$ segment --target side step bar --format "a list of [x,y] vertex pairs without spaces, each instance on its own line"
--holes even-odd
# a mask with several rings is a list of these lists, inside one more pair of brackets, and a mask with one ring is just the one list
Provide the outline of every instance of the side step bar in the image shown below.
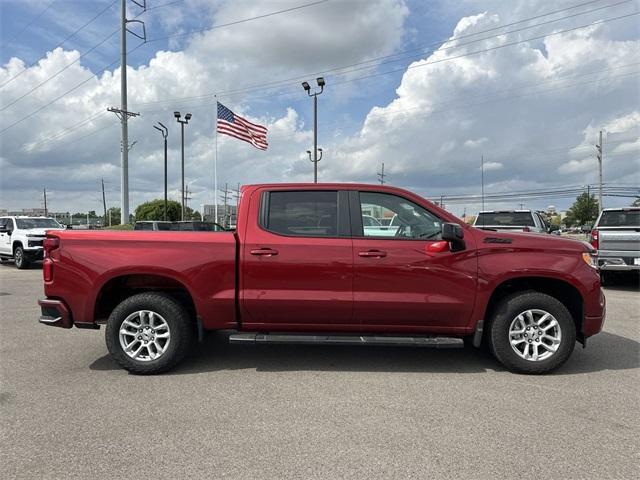
[[258,344],[268,343],[271,344],[322,344],[365,345],[404,346],[409,346],[439,348],[463,348],[464,344],[462,338],[440,337],[396,336],[376,336],[366,335],[360,336],[338,335],[315,335],[293,334],[272,334],[250,333],[237,333],[229,335],[229,343]]

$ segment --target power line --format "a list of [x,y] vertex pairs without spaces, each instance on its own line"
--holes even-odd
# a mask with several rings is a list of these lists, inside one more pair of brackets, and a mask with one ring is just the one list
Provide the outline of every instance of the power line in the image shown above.
[[[424,63],[417,65],[410,65],[401,69],[397,69],[363,76],[336,82],[333,84],[343,84],[401,71],[407,71],[411,69],[423,67],[438,63],[444,62],[499,49],[511,46],[568,32],[626,18],[640,14],[640,12],[635,12],[629,14],[613,17],[567,29],[508,43],[455,56]],[[0,131],[0,134],[34,115],[69,93],[73,91],[94,78],[94,73],[90,78],[72,88],[55,99],[41,107],[27,116],[11,124]],[[101,70],[98,74],[106,70],[120,60],[116,60]],[[141,47],[144,43],[143,42],[129,52],[130,53]]]
[[220,28],[231,26],[259,19],[261,19],[310,7],[329,2],[331,0],[319,0],[317,1],[301,5],[256,16],[248,18],[217,25],[210,27],[183,32],[155,38],[149,39],[148,44],[162,40],[173,38],[214,30]]
[[[138,105],[171,102],[177,100],[195,99],[204,98],[214,95],[225,97],[231,94],[244,93],[255,90],[263,90],[266,88],[275,88],[280,86],[284,86],[290,82],[302,80],[308,77],[335,72],[339,75],[370,68],[375,65],[368,65],[363,68],[347,70],[349,68],[382,60],[409,52],[419,51],[424,54],[427,47],[441,46],[447,43],[457,41],[462,38],[472,37],[535,19],[572,9],[589,4],[596,3],[592,0],[578,5],[536,16],[527,18],[514,22],[474,33],[461,36],[454,39],[445,39],[440,41],[427,44],[417,49],[409,50],[395,54],[377,57],[361,62],[345,65],[338,67],[334,66],[323,70],[275,81],[252,85],[238,89],[212,92],[212,93],[188,97],[180,97],[158,101],[146,102]],[[598,10],[619,5],[623,3],[627,3],[631,0],[623,0],[623,1],[610,5],[553,20],[498,34],[445,48],[440,48],[439,52],[479,42],[523,30],[540,26]],[[517,43],[522,43],[529,40],[525,40]],[[343,73],[339,70],[345,70]],[[585,28],[585,26],[579,28]]]
[[29,21],[25,26],[21,28],[19,32],[12,37],[8,42],[12,42],[17,38],[29,27],[43,16],[53,5],[58,0],[52,0],[43,10]]
[[[85,28],[92,23],[103,14],[113,6],[118,0],[115,0],[102,10],[88,21],[82,25],[56,45],[50,49],[52,51],[66,43],[70,39]],[[0,85],[0,88],[2,88],[10,83],[19,76],[30,68],[36,65],[43,57],[42,57],[27,66],[22,70],[16,74]]]

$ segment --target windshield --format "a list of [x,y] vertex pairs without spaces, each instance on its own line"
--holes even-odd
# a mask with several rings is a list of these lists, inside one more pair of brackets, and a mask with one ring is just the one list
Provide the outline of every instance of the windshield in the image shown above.
[[478,217],[475,223],[476,226],[534,226],[534,221],[531,212],[481,212]]
[[63,228],[56,220],[48,218],[16,218],[16,224],[18,229],[24,229],[47,228]]
[[598,227],[616,227],[620,226],[629,227],[640,227],[640,210],[623,210],[619,211],[603,211]]

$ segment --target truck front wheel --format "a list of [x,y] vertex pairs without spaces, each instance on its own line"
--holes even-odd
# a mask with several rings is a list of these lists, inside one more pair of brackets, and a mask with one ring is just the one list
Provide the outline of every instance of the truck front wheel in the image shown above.
[[22,246],[19,245],[14,248],[14,260],[15,266],[19,269],[25,269],[29,267],[29,262],[26,257]]
[[164,372],[176,366],[185,356],[193,340],[194,335],[193,323],[184,307],[171,296],[161,293],[148,292],[131,296],[119,304],[110,315],[106,327],[106,344],[111,355],[123,368],[134,374],[155,374]]
[[576,338],[575,324],[567,308],[558,299],[539,292],[529,291],[514,294],[507,297],[500,302],[491,321],[489,336],[491,349],[494,355],[505,367],[514,372],[529,374],[540,374],[549,372],[561,366],[569,357],[574,349]]

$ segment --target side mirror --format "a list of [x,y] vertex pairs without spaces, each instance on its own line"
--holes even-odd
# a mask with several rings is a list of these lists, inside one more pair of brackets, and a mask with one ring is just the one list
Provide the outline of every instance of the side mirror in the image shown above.
[[442,239],[451,243],[451,251],[454,252],[464,250],[466,246],[464,240],[464,233],[463,229],[459,224],[455,223],[443,223],[442,226],[441,237]]

